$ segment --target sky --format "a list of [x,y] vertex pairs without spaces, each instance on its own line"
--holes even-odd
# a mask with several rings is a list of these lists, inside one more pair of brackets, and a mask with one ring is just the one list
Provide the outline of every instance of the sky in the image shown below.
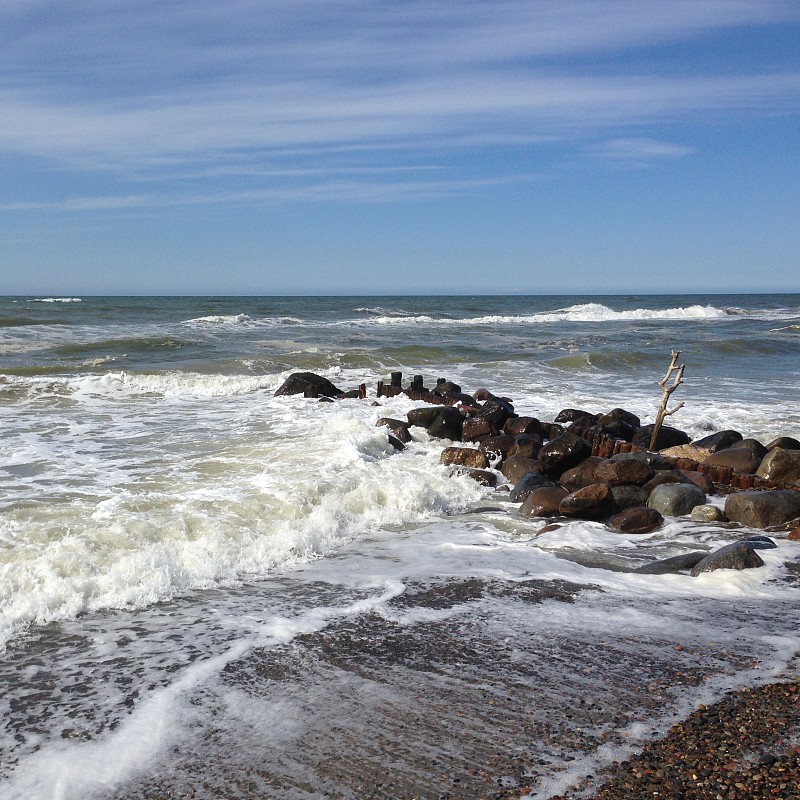
[[0,294],[574,294],[800,291],[800,0],[375,0],[1,0],[0,5]]

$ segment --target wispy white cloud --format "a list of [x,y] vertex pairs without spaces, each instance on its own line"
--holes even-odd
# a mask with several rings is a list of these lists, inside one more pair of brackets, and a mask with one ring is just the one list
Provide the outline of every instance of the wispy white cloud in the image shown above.
[[593,157],[615,163],[620,163],[638,166],[645,166],[660,161],[680,159],[695,153],[697,149],[679,144],[640,137],[612,139],[593,146],[588,149],[588,153]]
[[[550,0],[376,2],[337,0],[323,4],[292,0],[196,0],[188,4],[146,0],[83,0],[16,0],[0,5],[0,158],[33,157],[79,172],[109,170],[126,179],[218,181],[246,177],[271,181],[268,191],[285,191],[286,181],[310,193],[306,170],[365,169],[361,185],[411,184],[398,173],[388,181],[374,170],[418,166],[414,162],[453,147],[536,147],[539,142],[579,142],[576,153],[591,139],[607,136],[609,144],[594,153],[619,162],[681,155],[640,130],[665,123],[706,121],[731,115],[795,114],[800,106],[800,72],[740,68],[713,74],[682,66],[647,71],[635,57],[642,48],[694,41],[732,28],[792,23],[800,20],[800,6],[780,0],[588,0],[572,3]],[[120,207],[155,202],[154,194],[120,193]],[[325,153],[351,154],[343,163],[325,164]],[[441,182],[453,181],[453,175],[442,169]]]

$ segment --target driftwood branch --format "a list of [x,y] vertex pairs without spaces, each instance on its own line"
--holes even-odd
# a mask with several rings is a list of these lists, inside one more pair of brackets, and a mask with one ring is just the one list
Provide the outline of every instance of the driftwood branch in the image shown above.
[[684,402],[680,402],[671,409],[667,408],[669,399],[671,395],[683,381],[685,365],[677,363],[680,356],[680,351],[672,351],[670,365],[663,379],[658,384],[662,392],[662,398],[659,410],[654,424],[649,447],[651,451],[655,450],[657,438],[665,418],[675,413],[684,406]]

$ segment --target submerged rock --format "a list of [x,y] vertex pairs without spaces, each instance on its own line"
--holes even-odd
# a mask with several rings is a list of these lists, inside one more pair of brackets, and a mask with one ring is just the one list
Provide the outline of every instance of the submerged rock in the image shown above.
[[440,464],[445,465],[453,465],[464,466],[475,469],[486,469],[489,465],[487,457],[484,453],[477,449],[462,447],[448,447],[443,450],[440,457]]
[[709,554],[694,566],[691,572],[691,576],[695,577],[703,573],[720,569],[731,569],[740,570],[764,566],[764,562],[754,549],[745,542],[737,542],[725,546]]
[[634,570],[635,573],[642,574],[676,574],[692,569],[706,557],[708,553],[701,551],[692,552],[652,562]]

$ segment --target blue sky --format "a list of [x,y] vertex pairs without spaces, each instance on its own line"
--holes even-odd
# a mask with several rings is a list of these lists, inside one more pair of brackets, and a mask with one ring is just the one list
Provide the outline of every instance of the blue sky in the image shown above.
[[4,0],[0,5],[0,294],[617,293],[713,291],[800,291],[800,4],[773,0],[586,0],[406,1],[206,0]]

